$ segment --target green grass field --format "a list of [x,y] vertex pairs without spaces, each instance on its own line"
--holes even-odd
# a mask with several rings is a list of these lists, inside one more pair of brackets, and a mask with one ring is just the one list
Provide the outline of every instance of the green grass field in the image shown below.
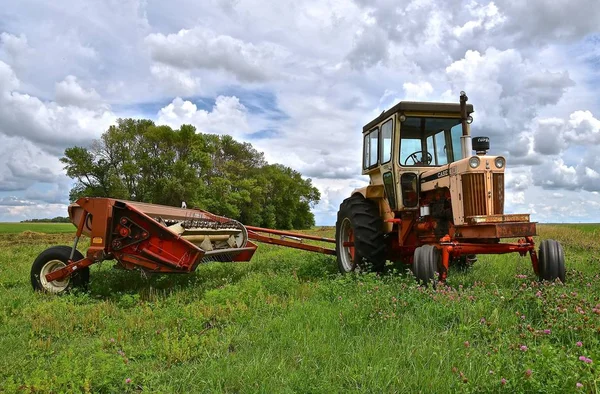
[[378,276],[372,274],[338,275],[331,257],[262,244],[251,263],[205,263],[194,275],[141,277],[139,273],[113,270],[109,261],[91,268],[90,292],[56,296],[32,292],[29,280],[30,263],[48,246],[71,243],[73,234],[41,234],[38,227],[24,234],[3,225],[0,243],[0,392],[30,393],[88,392],[101,393],[139,392],[162,393],[218,392],[311,393],[362,392],[436,393],[455,392],[549,393],[598,392],[600,387],[600,240],[586,229],[566,226],[540,226],[538,239],[555,238],[564,243],[567,259],[567,284],[539,284],[527,259],[517,255],[483,256],[469,272],[450,271],[447,286],[436,290],[417,287],[411,277],[400,272]]
[[20,233],[25,231],[51,234],[60,233],[75,233],[75,226],[70,223],[12,223],[0,222],[0,234]]

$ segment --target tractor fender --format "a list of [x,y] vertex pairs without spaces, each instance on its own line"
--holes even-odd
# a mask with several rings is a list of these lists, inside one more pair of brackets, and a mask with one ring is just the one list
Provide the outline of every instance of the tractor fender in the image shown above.
[[352,195],[361,194],[365,199],[369,199],[373,200],[377,199],[381,199],[385,197],[384,192],[384,185],[369,185],[368,186],[360,188],[353,190]]
[[393,228],[393,223],[385,221],[395,217],[393,212],[392,212],[387,199],[385,195],[384,186],[382,185],[370,185],[360,188],[354,189],[351,195],[360,194],[366,199],[371,200],[377,203],[379,210],[381,216],[384,222],[383,227],[383,231],[387,233],[391,232]]

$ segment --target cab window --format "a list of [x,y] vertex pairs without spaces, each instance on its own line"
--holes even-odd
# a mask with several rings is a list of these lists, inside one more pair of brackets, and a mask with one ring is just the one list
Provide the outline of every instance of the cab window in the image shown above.
[[461,124],[461,120],[457,118],[449,118],[407,117],[400,127],[400,151],[399,164],[403,166],[414,166],[418,167],[437,166],[441,166],[460,159],[460,136],[462,133]]
[[380,145],[381,149],[380,156],[380,163],[384,164],[390,161],[392,152],[392,145],[393,123],[391,118],[381,126],[381,141]]
[[379,149],[378,140],[379,129],[377,128],[368,133],[364,136],[363,167],[365,169],[370,168],[378,164],[378,150]]

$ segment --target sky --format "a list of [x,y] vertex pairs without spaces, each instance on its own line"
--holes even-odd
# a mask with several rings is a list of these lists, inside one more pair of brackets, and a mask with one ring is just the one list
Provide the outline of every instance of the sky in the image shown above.
[[256,146],[270,163],[282,163],[311,178],[321,192],[321,201],[313,210],[318,225],[333,225],[340,202],[369,180],[360,174],[362,125],[400,100],[457,102],[461,90],[466,91],[475,109],[472,135],[491,137],[491,154],[505,154],[508,163],[506,179],[506,213],[531,213],[533,220],[544,222],[600,222],[600,2],[596,0],[392,0],[280,0],[276,2],[249,0],[154,1],[150,0],[60,1],[0,0],[0,221],[18,221],[30,218],[65,216],[71,184],[59,160],[67,146],[87,146],[120,117],[146,118],[177,128],[182,124],[193,124],[201,132],[231,135]]

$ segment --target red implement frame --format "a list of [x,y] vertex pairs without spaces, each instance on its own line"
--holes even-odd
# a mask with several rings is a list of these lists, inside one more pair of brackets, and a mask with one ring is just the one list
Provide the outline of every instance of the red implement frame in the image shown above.
[[[185,209],[106,198],[82,198],[69,207],[69,214],[77,229],[73,250],[82,234],[90,236],[91,244],[84,259],[73,261],[73,252],[67,266],[46,275],[46,281],[63,280],[75,272],[103,260],[114,259],[125,269],[140,268],[150,272],[167,273],[188,273],[194,271],[199,264],[212,258],[222,261],[249,261],[257,248],[256,244],[249,241],[241,247],[206,251],[166,227],[157,220],[203,220],[220,223],[229,223],[233,220],[196,209]],[[334,239],[257,227],[247,226],[248,239],[288,247],[331,255],[335,255],[335,249],[304,243],[304,240],[335,243]]]
[[442,268],[440,274],[440,280],[446,280],[450,259],[466,255],[494,254],[519,253],[522,257],[529,253],[535,274],[539,274],[539,268],[537,254],[535,250],[535,244],[532,237],[526,237],[520,240],[515,244],[508,243],[488,244],[462,243],[455,241],[451,241],[450,237],[443,237],[441,242],[437,247],[442,251]]
[[[320,246],[302,243],[304,239],[308,240],[317,241],[335,244],[335,239],[283,231],[250,226],[246,226],[248,233],[250,239],[266,243],[294,248],[309,251],[331,255],[335,255],[336,253],[335,249],[325,248]],[[275,236],[279,236],[279,238],[273,237]],[[265,235],[259,233],[269,234]]]

